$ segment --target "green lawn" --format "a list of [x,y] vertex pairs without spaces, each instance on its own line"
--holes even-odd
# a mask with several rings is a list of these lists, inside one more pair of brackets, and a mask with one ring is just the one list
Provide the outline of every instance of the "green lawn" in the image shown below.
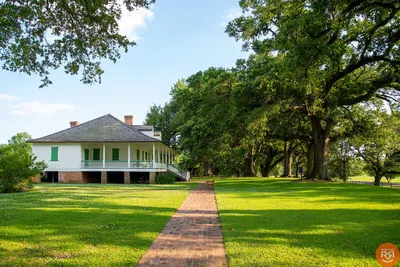
[[[374,177],[365,175],[361,176],[358,176],[350,177],[350,180],[355,181],[365,181],[374,182]],[[391,179],[390,183],[400,183],[400,178],[395,178],[397,179]],[[381,181],[381,182],[385,182],[385,183],[387,182],[386,178],[382,178]]]
[[194,183],[169,185],[79,185],[41,184],[31,191],[13,194],[0,194],[0,266],[35,266],[39,265],[62,266],[134,266],[138,261],[195,185]]
[[299,183],[289,179],[279,179],[244,178],[240,179],[217,179],[216,184],[217,199],[230,266],[379,266],[374,258],[376,249],[381,243],[390,242],[400,246],[400,190],[362,185],[339,183]]

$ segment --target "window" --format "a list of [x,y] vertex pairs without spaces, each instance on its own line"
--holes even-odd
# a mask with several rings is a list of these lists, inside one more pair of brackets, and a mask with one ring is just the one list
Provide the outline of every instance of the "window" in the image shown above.
[[51,161],[58,161],[58,147],[51,147]]
[[99,148],[95,148],[94,150],[93,148],[93,160],[100,160],[100,150]]
[[137,150],[137,160],[140,160],[140,150]]
[[84,149],[84,165],[85,167],[89,166],[89,161],[88,163],[89,159],[89,149]]
[[113,150],[112,148],[112,160],[114,161],[118,161],[119,159],[119,150],[118,148],[114,148]]
[[87,161],[89,160],[89,149],[84,149],[84,160]]

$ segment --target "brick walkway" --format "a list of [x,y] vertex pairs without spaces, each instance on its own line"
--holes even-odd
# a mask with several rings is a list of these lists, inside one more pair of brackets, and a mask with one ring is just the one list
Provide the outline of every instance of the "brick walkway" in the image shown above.
[[228,266],[221,227],[215,199],[215,195],[213,190],[206,190],[205,186],[205,182],[201,182],[190,194],[170,220],[151,246],[136,266]]

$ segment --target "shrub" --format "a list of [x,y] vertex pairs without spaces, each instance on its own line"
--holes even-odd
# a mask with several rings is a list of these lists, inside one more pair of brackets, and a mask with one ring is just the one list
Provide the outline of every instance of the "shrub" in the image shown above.
[[155,177],[155,183],[158,184],[173,184],[175,179],[175,175],[171,173],[167,173],[165,174],[160,174]]
[[23,133],[12,137],[12,138],[7,145],[0,145],[0,193],[4,193],[17,192],[21,191],[25,188],[32,188],[34,184],[32,178],[39,174],[46,168],[46,164],[43,162],[36,162],[36,157],[32,154],[30,145],[26,143],[26,139],[28,139],[30,135]]

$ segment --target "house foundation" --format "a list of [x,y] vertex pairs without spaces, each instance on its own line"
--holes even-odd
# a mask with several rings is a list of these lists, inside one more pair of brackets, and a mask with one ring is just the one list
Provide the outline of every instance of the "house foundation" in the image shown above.
[[59,172],[58,177],[58,182],[61,183],[83,183],[83,173],[81,172]]
[[155,177],[157,173],[155,172],[150,172],[149,175],[149,184],[155,184]]
[[130,184],[131,183],[130,172],[124,172],[124,184]]
[[101,172],[101,182],[102,184],[106,184],[107,182],[107,172],[103,172],[105,171]]

